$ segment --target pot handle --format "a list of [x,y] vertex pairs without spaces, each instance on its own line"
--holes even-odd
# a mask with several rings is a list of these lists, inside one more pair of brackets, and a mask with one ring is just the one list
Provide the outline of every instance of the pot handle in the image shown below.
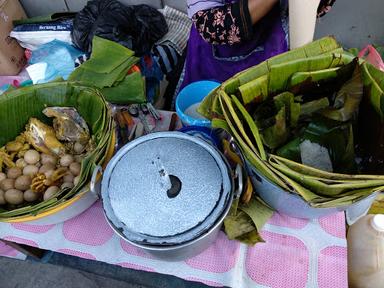
[[99,174],[101,175],[103,171],[101,166],[97,165],[99,166],[96,166],[92,174],[91,180],[90,183],[90,191],[96,198],[101,199],[101,181],[97,181],[97,178]]
[[242,193],[244,188],[243,171],[242,166],[239,164],[237,164],[235,171],[235,181],[238,181],[235,184],[236,189],[234,193],[234,199],[239,199]]

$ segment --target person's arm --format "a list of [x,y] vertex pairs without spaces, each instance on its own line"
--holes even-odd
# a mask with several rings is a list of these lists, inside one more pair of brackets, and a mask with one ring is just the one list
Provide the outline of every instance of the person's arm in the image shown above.
[[200,11],[194,14],[192,18],[194,24],[197,30],[205,41],[212,44],[228,44],[232,45],[251,38],[253,31],[253,25],[266,15],[279,0],[241,0],[235,3]]
[[252,23],[253,24],[257,23],[257,22],[265,16],[273,7],[279,0],[248,0],[248,8],[250,15]]

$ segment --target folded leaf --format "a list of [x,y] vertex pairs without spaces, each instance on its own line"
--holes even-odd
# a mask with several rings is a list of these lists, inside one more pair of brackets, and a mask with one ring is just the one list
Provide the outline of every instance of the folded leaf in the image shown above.
[[278,112],[276,116],[275,117],[275,124],[272,126],[262,131],[261,133],[264,144],[271,149],[274,149],[280,146],[287,141],[289,135],[289,131],[287,128],[286,116],[285,107],[282,107]]
[[251,218],[245,213],[241,211],[240,211],[234,216],[235,215],[230,215],[225,218],[224,223],[225,232],[230,240],[233,240],[255,230],[255,227],[253,222]]
[[293,94],[289,92],[284,92],[274,97],[273,100],[277,109],[279,110],[283,107],[285,108],[286,114],[286,118],[288,122],[290,127],[296,127],[298,122],[299,116],[300,116],[301,106],[299,103],[295,103],[294,100],[294,94]]
[[266,222],[271,218],[274,212],[273,210],[266,206],[256,198],[254,196],[249,203],[248,205],[243,205],[239,206],[239,209],[246,213],[252,220],[255,225],[257,229],[257,231],[261,231]]
[[356,119],[359,108],[360,103],[363,96],[363,85],[361,71],[360,66],[357,66],[353,75],[351,79],[346,82],[338,92],[335,100],[333,106],[325,109],[321,113],[322,115],[328,118],[338,121],[347,121],[355,117]]
[[313,116],[311,115],[322,110],[328,107],[329,107],[329,101],[327,97],[324,97],[319,99],[304,103],[301,106],[300,116],[302,117]]
[[112,87],[108,88],[104,88],[101,90],[107,101],[112,103],[121,104],[125,104],[142,103],[146,102],[145,87],[145,82],[140,72],[134,72],[134,73],[127,75],[121,83],[117,86]]

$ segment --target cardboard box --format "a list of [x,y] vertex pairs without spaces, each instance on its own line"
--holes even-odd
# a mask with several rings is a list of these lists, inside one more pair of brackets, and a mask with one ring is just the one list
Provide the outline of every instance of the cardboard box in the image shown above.
[[18,0],[0,0],[0,75],[17,75],[21,69],[25,66],[26,62],[24,54],[24,49],[18,44],[17,40],[13,39],[9,35],[13,28],[13,24],[12,21],[24,18],[26,18],[26,15],[23,9]]

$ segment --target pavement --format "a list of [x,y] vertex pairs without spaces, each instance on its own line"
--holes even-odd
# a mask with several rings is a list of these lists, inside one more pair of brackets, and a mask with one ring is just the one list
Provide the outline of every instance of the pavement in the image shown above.
[[0,288],[87,288],[167,288],[172,287],[183,288],[203,288],[210,287],[200,283],[188,281],[172,276],[129,269],[96,261],[88,260],[53,252],[47,252],[42,259],[36,259],[28,257],[25,261],[18,260],[4,257],[0,257]]

